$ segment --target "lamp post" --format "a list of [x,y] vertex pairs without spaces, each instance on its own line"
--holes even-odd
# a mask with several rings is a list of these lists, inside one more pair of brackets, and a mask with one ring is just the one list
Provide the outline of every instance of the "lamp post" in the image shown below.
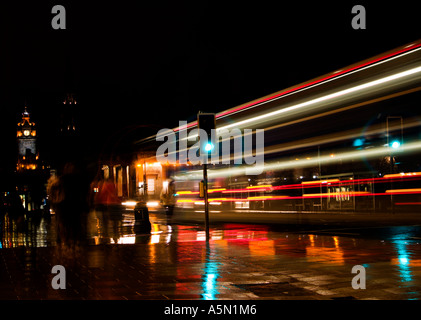
[[207,163],[203,164],[203,178],[204,176],[203,183],[204,198],[205,210],[205,225],[206,238],[207,242],[209,239],[209,211],[208,192],[208,184],[207,167]]

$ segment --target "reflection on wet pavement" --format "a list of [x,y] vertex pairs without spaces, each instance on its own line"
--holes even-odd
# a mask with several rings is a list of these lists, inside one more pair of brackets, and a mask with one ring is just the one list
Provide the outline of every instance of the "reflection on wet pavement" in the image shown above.
[[[150,234],[135,232],[133,214],[125,211],[119,220],[106,219],[95,212],[91,212],[88,219],[89,245],[72,249],[57,245],[54,230],[54,217],[12,219],[5,217],[1,224],[0,299],[337,299],[345,298],[366,299],[419,299],[421,295],[421,253],[419,241],[401,235],[390,240],[360,238],[314,234],[273,232],[267,226],[226,224],[219,228],[211,228],[210,240],[207,244],[202,226],[170,224],[161,214],[151,214],[152,229]],[[51,285],[51,267],[58,264],[65,265],[68,285],[66,290],[52,290]],[[351,270],[354,265],[363,265],[367,271],[367,290],[354,290],[351,286],[352,275]]]
[[49,240],[55,237],[55,233],[50,224],[50,219],[44,218],[40,218],[38,219],[30,217],[25,219],[24,217],[12,218],[5,216],[1,222],[1,237],[0,248],[10,248],[22,246],[33,247],[44,247],[54,244]]

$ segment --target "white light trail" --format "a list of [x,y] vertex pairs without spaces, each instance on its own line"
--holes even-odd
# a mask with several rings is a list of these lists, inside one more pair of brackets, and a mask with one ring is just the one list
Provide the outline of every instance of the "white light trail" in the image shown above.
[[[228,114],[217,118],[217,120],[228,116],[232,116],[234,114],[257,107],[276,100],[281,99],[286,97],[318,86],[323,85],[329,82],[334,81],[339,79],[370,68],[375,67],[384,63],[389,62],[396,59],[421,50],[421,47],[420,47],[413,50],[405,52],[400,54],[368,65],[351,71],[317,83],[310,85],[298,90],[294,90],[294,91],[274,98],[269,100],[254,104],[249,107]],[[334,72],[332,74],[338,73],[348,68],[344,68]],[[226,111],[220,112],[219,114],[227,113],[227,109]],[[409,47],[413,45],[413,44],[406,46]]]
[[[250,107],[233,112],[220,117],[216,120],[238,113],[257,107],[276,100],[284,98],[293,94],[301,92],[317,86],[325,84],[331,81],[334,81],[343,77],[346,77],[355,73],[371,68],[375,67],[387,62],[394,60],[421,50],[421,47],[419,47],[414,49],[376,62],[368,65],[334,77],[305,87],[303,88],[265,101],[251,105]],[[237,126],[244,122],[240,121],[229,125],[222,128],[227,128]],[[155,138],[155,135],[141,140],[144,141],[150,139]],[[248,123],[256,118],[246,119],[247,123]],[[342,69],[333,73],[337,73],[347,68],[342,68]],[[180,130],[180,127],[177,127],[172,130]],[[224,111],[218,114],[223,114],[230,110]],[[412,46],[412,44],[404,48]]]
[[257,122],[268,118],[272,120],[282,114],[293,111],[298,109],[302,109],[309,106],[335,98],[340,97],[363,90],[371,88],[399,79],[421,72],[421,66],[414,68],[401,72],[379,79],[346,89],[329,94],[321,97],[297,104],[258,116],[250,118],[240,121],[229,124],[220,128],[218,128],[219,130],[232,128],[233,127],[238,128],[246,124],[253,122]]
[[[355,159],[370,159],[383,156],[390,156],[390,148],[382,146],[382,147],[373,148],[366,150],[361,150],[338,153],[337,152],[333,158],[329,155],[312,158],[311,159],[295,160],[279,161],[268,163],[264,165],[264,171],[274,171],[291,169],[301,167],[311,167],[318,166],[319,164],[328,164],[339,160],[343,161],[347,161]],[[238,167],[226,169],[210,169],[208,172],[208,178],[214,178],[229,177],[245,175],[247,171],[245,170],[251,166],[244,165]],[[202,170],[195,170],[184,174],[180,174],[175,177],[175,179],[184,180],[193,180],[202,179]],[[404,143],[400,148],[400,153],[421,150],[421,142]]]

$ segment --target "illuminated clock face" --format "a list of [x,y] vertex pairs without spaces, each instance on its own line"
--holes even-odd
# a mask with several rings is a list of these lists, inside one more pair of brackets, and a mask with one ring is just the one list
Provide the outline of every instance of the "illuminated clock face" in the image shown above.
[[28,130],[24,130],[23,133],[25,136],[29,136],[30,135],[30,131]]

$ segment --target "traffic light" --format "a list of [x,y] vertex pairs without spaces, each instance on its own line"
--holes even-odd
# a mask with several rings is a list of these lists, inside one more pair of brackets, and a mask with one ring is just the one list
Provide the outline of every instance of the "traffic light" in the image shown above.
[[390,146],[394,149],[398,149],[400,147],[401,143],[399,140],[395,140],[391,142]]
[[397,131],[389,131],[388,140],[388,147],[395,150],[399,149],[402,146],[403,140],[402,134],[400,130],[395,130]]
[[198,116],[198,128],[203,130],[206,132],[207,138],[205,141],[200,141],[200,146],[201,152],[208,153],[206,154],[210,154],[213,152],[214,148],[214,143],[212,140],[212,130],[216,130],[216,125],[215,114],[211,113],[199,113]]
[[402,146],[403,142],[403,121],[402,117],[398,116],[389,116],[387,119],[387,146],[395,150],[399,149]]

